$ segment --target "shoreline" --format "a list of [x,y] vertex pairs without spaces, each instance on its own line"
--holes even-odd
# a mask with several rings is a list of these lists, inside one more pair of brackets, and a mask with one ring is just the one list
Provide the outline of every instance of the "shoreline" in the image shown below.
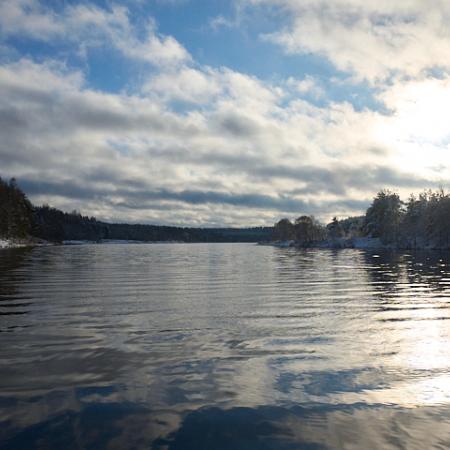
[[49,246],[54,244],[48,241],[36,238],[0,238],[0,250],[6,250],[11,249],[31,247],[42,246]]
[[205,243],[217,243],[242,244],[247,243],[262,246],[269,246],[279,248],[314,249],[352,249],[386,251],[450,251],[450,248],[439,248],[428,246],[404,247],[391,244],[383,244],[379,238],[362,237],[345,239],[317,241],[306,244],[293,240],[276,241],[244,242],[240,241],[230,242],[205,242],[179,241],[175,240],[157,241],[127,240],[65,240],[61,242],[52,242],[37,238],[32,237],[30,238],[0,238],[0,251],[12,249],[23,248],[53,246],[68,246],[118,244],[116,245],[133,244],[182,244]]
[[350,249],[373,250],[409,251],[450,251],[450,248],[441,248],[429,246],[417,246],[413,247],[409,246],[401,246],[393,244],[383,244],[379,238],[360,237],[355,238],[332,240],[328,240],[312,242],[306,245],[294,240],[276,241],[260,242],[259,245],[273,246],[279,248],[327,249]]
[[25,239],[11,238],[0,238],[0,250],[4,250],[29,247],[60,246],[71,246],[94,245],[120,245],[133,244],[140,245],[163,244],[167,245],[172,244],[206,244],[211,243],[234,244],[259,244],[252,241],[245,242],[243,241],[212,241],[208,242],[200,241],[161,240],[155,241],[129,240],[106,239],[104,240],[64,240],[60,242],[56,242],[48,241],[36,238]]
[[7,249],[20,248],[29,246],[33,246],[33,244],[31,243],[25,242],[21,240],[11,239],[6,239],[2,238],[1,240],[0,238],[0,249]]

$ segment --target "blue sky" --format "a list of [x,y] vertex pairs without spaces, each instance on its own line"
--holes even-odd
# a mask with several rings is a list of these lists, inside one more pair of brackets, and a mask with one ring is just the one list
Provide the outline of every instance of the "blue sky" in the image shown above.
[[[365,82],[346,84],[349,73],[337,71],[328,60],[312,53],[302,54],[287,54],[280,51],[276,44],[257,37],[262,34],[274,32],[288,23],[287,18],[280,12],[268,10],[257,11],[256,16],[243,13],[237,3],[230,1],[203,0],[193,1],[178,0],[162,1],[132,2],[127,4],[128,18],[137,35],[144,39],[148,20],[155,21],[155,26],[160,34],[173,37],[185,47],[199,66],[206,65],[217,68],[224,66],[239,72],[257,77],[268,82],[278,82],[289,77],[310,76],[317,77],[327,92],[327,98],[318,99],[313,96],[310,100],[322,103],[331,100],[348,100],[358,108],[371,107],[381,107],[374,100]],[[104,91],[119,92],[124,89],[128,90],[153,68],[147,65],[130,64],[129,60],[105,41],[102,46],[90,48],[86,55],[77,55],[78,42],[44,41],[23,35],[11,35],[6,41],[10,44],[23,56],[28,56],[36,59],[57,58],[64,60],[69,67],[84,71],[86,80],[92,88]],[[81,3],[109,11],[114,3],[101,1],[97,2]],[[64,12],[60,2],[44,2],[48,6],[54,4],[54,11]],[[336,86],[328,80],[337,77],[343,81],[344,85]],[[79,2],[65,2],[76,7]]]
[[313,214],[325,221],[335,214],[341,217],[361,213],[380,188],[390,188],[402,194],[449,184],[448,152],[450,129],[445,119],[450,111],[449,68],[450,35],[447,29],[450,7],[443,1],[408,0],[397,6],[388,1],[338,0],[165,0],[118,2],[0,0],[0,164],[2,177],[15,176],[35,203],[45,202],[67,210],[77,209],[106,220],[189,225],[265,225],[284,217]]

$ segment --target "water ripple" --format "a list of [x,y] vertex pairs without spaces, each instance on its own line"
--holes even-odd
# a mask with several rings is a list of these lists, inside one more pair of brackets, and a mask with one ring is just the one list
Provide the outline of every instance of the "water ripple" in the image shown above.
[[0,252],[0,443],[5,448],[134,448],[182,449],[405,448],[450,448],[450,259],[448,253],[368,253],[357,250],[309,250],[281,249],[243,244],[131,245],[95,245],[22,249]]

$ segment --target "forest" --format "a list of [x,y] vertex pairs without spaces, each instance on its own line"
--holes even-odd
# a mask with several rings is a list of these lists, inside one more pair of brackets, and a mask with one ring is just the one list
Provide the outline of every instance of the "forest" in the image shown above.
[[274,225],[273,239],[281,241],[292,240],[299,246],[311,247],[325,243],[332,247],[351,247],[354,239],[360,237],[379,239],[380,245],[391,248],[414,249],[450,249],[450,194],[441,189],[434,191],[429,190],[422,192],[418,196],[411,194],[407,201],[403,202],[397,193],[387,190],[383,190],[378,193],[367,210],[364,216],[352,217],[340,221],[335,217],[330,223],[325,226],[320,223],[312,216],[301,216],[293,222],[286,218],[282,219]]
[[34,207],[23,192],[19,188],[14,178],[7,182],[0,178],[0,237],[26,238],[36,233]]
[[15,179],[7,182],[0,178],[0,238],[37,238],[52,242],[75,241],[82,241],[127,240],[148,242],[163,241],[198,242],[257,242],[271,239],[272,227],[232,228],[196,228],[163,226],[140,224],[107,223],[100,221],[93,217],[84,216],[80,213],[75,211],[68,213],[46,205],[42,206],[33,206],[23,191],[19,188]]

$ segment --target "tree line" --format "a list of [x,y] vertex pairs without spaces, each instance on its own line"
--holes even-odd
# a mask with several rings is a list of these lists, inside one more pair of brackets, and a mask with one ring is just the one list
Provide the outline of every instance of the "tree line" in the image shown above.
[[138,224],[107,223],[98,220],[94,217],[84,216],[79,211],[68,213],[47,205],[39,206],[33,206],[23,191],[19,188],[15,179],[7,182],[0,178],[0,238],[38,238],[53,242],[76,240],[100,241],[105,240],[158,241],[207,242],[255,242],[269,240],[273,227],[232,228],[200,228],[178,227]]
[[413,249],[417,248],[450,249],[450,194],[441,189],[434,191],[428,190],[416,195],[411,194],[406,202],[402,201],[397,193],[386,190],[379,191],[364,215],[338,220],[335,216],[329,224],[324,225],[312,216],[303,215],[292,221],[284,217],[272,227],[234,228],[197,228],[162,226],[141,224],[106,223],[74,211],[68,213],[46,205],[37,207],[33,206],[14,178],[8,182],[0,178],[0,237],[13,238],[38,237],[49,241],[60,242],[66,240],[82,240],[97,241],[106,240],[209,242],[236,242],[281,241],[295,241],[296,245],[308,247],[326,242],[331,246],[351,246],[351,240],[358,237],[378,238],[381,244],[397,248]]
[[256,242],[269,239],[271,234],[271,227],[235,228],[200,228],[180,227],[140,224],[108,223],[100,221],[93,217],[82,216],[79,212],[75,211],[68,213],[46,205],[35,208],[35,213],[38,237],[49,241],[82,240],[96,241],[109,240],[124,240],[149,242],[168,241],[193,242]]
[[450,249],[450,194],[441,189],[434,191],[428,190],[416,195],[411,194],[406,202],[402,201],[397,193],[386,190],[382,190],[376,195],[364,216],[350,217],[339,221],[335,216],[329,224],[323,225],[312,216],[301,216],[292,222],[285,217],[274,225],[273,240],[290,240],[295,241],[297,245],[306,247],[317,245],[326,241],[331,245],[336,244],[340,246],[351,246],[351,240],[358,237],[378,238],[383,245],[399,248],[412,249],[426,248],[435,249]]
[[450,248],[450,194],[441,189],[434,191],[429,190],[421,193],[417,196],[411,194],[406,202],[401,201],[398,195],[389,191],[381,191],[375,198],[372,204],[367,211],[364,224],[366,232],[372,236],[380,238],[383,243],[405,248],[427,248],[446,249]]

